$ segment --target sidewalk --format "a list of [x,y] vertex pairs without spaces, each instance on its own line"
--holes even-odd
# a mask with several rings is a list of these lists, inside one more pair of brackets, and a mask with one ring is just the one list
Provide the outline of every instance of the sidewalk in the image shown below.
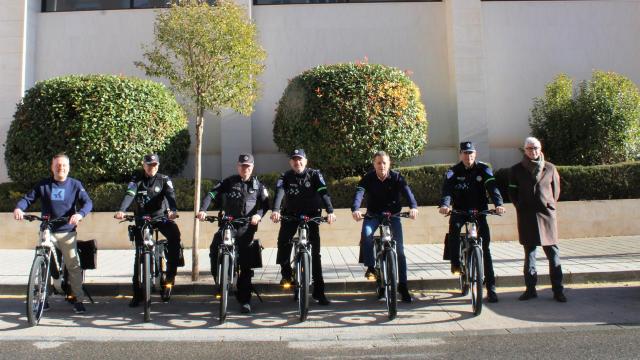
[[[593,282],[640,281],[640,236],[618,236],[597,238],[565,239],[560,241],[560,253],[566,284]],[[414,289],[452,289],[458,286],[457,278],[450,274],[448,261],[442,261],[442,244],[405,245],[408,267],[409,288]],[[373,283],[364,279],[364,267],[358,263],[358,247],[323,247],[322,255],[324,277],[329,292],[346,292],[373,291]],[[85,282],[92,295],[129,295],[132,272],[133,250],[98,250],[98,270],[87,270]],[[0,250],[0,294],[20,295],[24,294],[34,250]],[[491,244],[495,272],[498,286],[522,286],[523,249],[517,242],[496,242]],[[209,270],[208,250],[199,250],[200,270],[200,280],[195,283],[191,282],[191,252],[185,249],[186,267],[180,268],[174,293],[181,294],[212,294],[212,280]],[[278,293],[283,291],[278,284],[280,279],[279,268],[275,263],[276,248],[268,248],[263,251],[264,268],[255,269],[254,283],[260,293]],[[538,252],[538,270],[541,284],[548,284],[548,265],[541,248]]]

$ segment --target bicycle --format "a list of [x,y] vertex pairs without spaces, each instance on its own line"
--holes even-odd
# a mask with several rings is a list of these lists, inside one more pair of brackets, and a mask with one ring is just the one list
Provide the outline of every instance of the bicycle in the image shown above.
[[409,212],[402,212],[394,214],[388,212],[384,212],[379,215],[364,214],[364,218],[376,219],[380,222],[378,226],[379,232],[379,236],[374,236],[374,252],[376,256],[375,268],[376,272],[376,287],[378,298],[385,296],[389,320],[393,320],[397,315],[397,298],[398,276],[396,242],[391,230],[391,218],[409,218]]
[[[41,217],[34,215],[25,214],[23,219],[31,222],[36,220],[41,221],[39,236],[39,242],[36,248],[36,252],[30,272],[27,290],[27,294],[26,309],[28,322],[30,326],[36,326],[41,319],[43,313],[47,306],[50,293],[50,289],[56,294],[66,295],[67,301],[72,302],[69,286],[67,282],[68,275],[61,252],[55,247],[51,231],[54,226],[68,222],[69,217],[62,217],[51,220],[47,214]],[[85,289],[86,294],[93,304],[93,300]]]
[[142,237],[142,244],[136,244],[136,254],[135,265],[138,269],[138,283],[141,287],[143,291],[144,315],[144,322],[150,322],[151,290],[160,290],[161,299],[166,302],[170,299],[171,291],[174,284],[167,283],[167,267],[168,241],[165,239],[159,239],[159,232],[157,228],[158,224],[168,221],[168,218],[164,217],[153,219],[149,216],[143,216],[125,215],[121,223],[126,221],[131,222],[138,220],[143,222],[141,226],[135,225],[129,225],[128,229],[129,233],[130,241],[135,242],[135,232],[141,231]]
[[218,221],[221,226],[220,230],[222,242],[218,249],[218,267],[214,281],[219,287],[219,320],[220,324],[224,323],[226,319],[229,293],[233,285],[238,273],[238,264],[236,260],[238,256],[238,251],[236,246],[235,231],[234,225],[242,226],[250,222],[251,218],[235,218],[231,216],[206,216],[204,220],[212,223]]
[[319,224],[329,221],[327,217],[310,217],[303,215],[297,217],[281,215],[281,221],[298,222],[297,237],[292,238],[293,250],[293,281],[295,297],[298,303],[299,321],[304,322],[308,316],[311,279],[312,270],[311,251],[311,244],[308,237],[309,229],[308,223],[312,222]]
[[471,289],[471,302],[474,316],[481,314],[483,303],[483,288],[484,270],[482,243],[482,239],[478,234],[478,219],[480,216],[493,215],[499,215],[493,210],[485,210],[481,211],[472,209],[467,211],[451,210],[450,214],[462,216],[465,221],[464,226],[465,232],[460,234],[460,257],[461,273],[459,277],[459,283],[462,296],[466,296]]

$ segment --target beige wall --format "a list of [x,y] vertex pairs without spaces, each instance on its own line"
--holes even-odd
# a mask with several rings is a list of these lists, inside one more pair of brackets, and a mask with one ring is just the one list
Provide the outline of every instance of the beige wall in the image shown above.
[[[640,198],[631,200],[616,200],[573,202],[560,202],[558,210],[558,224],[560,238],[597,237],[640,234]],[[120,224],[112,217],[114,213],[92,213],[83,222],[79,228],[79,239],[97,239],[101,249],[125,249],[130,247],[127,234],[127,223]],[[443,241],[444,235],[448,230],[448,219],[438,214],[436,207],[420,207],[420,217],[414,221],[403,218],[403,232],[406,244],[437,243]],[[338,209],[336,213],[338,221],[332,225],[324,224],[320,227],[323,246],[352,246],[359,243],[361,224],[353,221],[349,209]],[[12,214],[0,213],[0,221],[3,225],[3,231],[0,235],[0,249],[29,249],[35,246],[38,228],[37,223],[19,222],[12,220]],[[507,204],[507,214],[501,217],[491,216],[489,222],[493,241],[508,241],[517,240],[517,233],[515,212],[511,204]],[[265,247],[276,247],[279,226],[266,219],[260,224],[256,238],[261,239]],[[192,225],[191,213],[183,212],[178,221],[181,230],[184,247],[191,247]],[[201,249],[208,247],[211,239],[217,228],[215,224],[201,223],[200,234]]]
[[[261,42],[268,54],[265,72],[262,76],[263,94],[249,119],[225,112],[222,121],[209,113],[205,129],[203,151],[203,176],[217,178],[232,172],[233,159],[238,151],[251,150],[256,154],[258,173],[286,169],[285,157],[278,152],[272,140],[272,123],[276,104],[290,78],[313,66],[368,58],[371,63],[381,63],[413,71],[411,76],[421,89],[429,120],[429,142],[425,154],[407,162],[411,164],[453,162],[458,141],[470,139],[481,143],[480,159],[499,167],[509,166],[520,156],[517,148],[528,133],[527,117],[534,97],[542,95],[545,84],[561,71],[581,79],[588,78],[593,68],[618,71],[640,84],[640,42],[636,40],[640,29],[640,0],[540,1],[517,1],[444,0],[432,3],[392,3],[250,6],[249,10],[259,29]],[[67,74],[86,73],[105,73],[144,76],[132,63],[142,59],[141,44],[152,41],[154,10],[89,11],[52,13],[38,13],[39,0],[0,0],[0,140],[2,144],[21,93],[36,81]],[[0,160],[0,183],[7,180],[4,162]],[[192,176],[193,160],[191,156],[183,176]]]
[[591,1],[551,1],[483,2],[483,17],[486,78],[486,93],[489,135],[491,146],[491,157],[494,164],[503,165],[516,162],[520,155],[515,149],[522,146],[522,142],[529,133],[528,118],[533,98],[543,95],[545,86],[555,75],[564,72],[579,81],[590,78],[593,69],[612,71],[625,75],[640,86],[640,42],[637,37],[640,32],[640,0],[595,0]]

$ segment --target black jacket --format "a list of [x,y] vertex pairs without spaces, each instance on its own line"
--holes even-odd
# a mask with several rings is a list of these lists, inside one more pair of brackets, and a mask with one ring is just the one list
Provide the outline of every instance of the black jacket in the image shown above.
[[206,211],[209,207],[212,201],[215,201],[225,213],[226,215],[236,217],[249,217],[256,214],[262,217],[269,209],[268,191],[264,186],[257,178],[252,176],[247,182],[243,181],[239,175],[234,175],[224,179],[220,182],[203,198],[200,211]]
[[166,175],[158,173],[152,177],[145,176],[146,174],[139,177],[134,176],[128,185],[126,193],[119,210],[125,212],[135,199],[134,213],[138,216],[145,216],[160,217],[164,215],[165,210],[177,211],[177,207],[174,188],[171,179]]
[[459,163],[450,168],[445,175],[442,192],[442,197],[440,205],[450,207],[453,203],[453,208],[457,210],[467,210],[471,209],[484,210],[488,209],[488,203],[487,192],[489,193],[495,206],[503,206],[503,200],[491,169],[487,164],[480,162],[475,162],[471,168],[466,169],[463,163]]
[[275,197],[273,211],[280,211],[283,199],[285,200],[282,212],[289,215],[315,215],[319,213],[324,205],[327,213],[333,213],[333,209],[325,180],[319,170],[306,168],[302,173],[297,174],[292,170],[287,171],[281,175],[276,185]]

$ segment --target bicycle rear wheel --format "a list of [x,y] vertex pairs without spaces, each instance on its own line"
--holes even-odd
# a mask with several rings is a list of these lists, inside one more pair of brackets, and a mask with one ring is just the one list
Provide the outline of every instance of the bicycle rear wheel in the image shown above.
[[144,321],[149,323],[150,319],[151,291],[151,256],[150,252],[146,251],[143,254],[142,264],[143,270],[142,268],[143,280],[142,284],[144,295],[143,293],[144,309]]
[[309,301],[310,272],[310,256],[308,252],[303,252],[298,255],[296,267],[297,273],[298,286],[297,288],[298,292],[297,296],[298,300],[299,314],[299,318],[301,322],[305,321],[308,315]]
[[230,262],[231,258],[229,254],[223,254],[220,261],[220,266],[219,268],[221,276],[220,283],[220,290],[221,294],[219,308],[219,320],[220,324],[224,323],[226,319],[228,302],[228,298],[230,285],[231,273],[230,275],[231,269]]
[[383,271],[384,275],[386,302],[388,310],[388,317],[391,321],[396,317],[397,313],[397,263],[396,256],[394,251],[388,250],[385,255],[384,267]]
[[472,306],[474,315],[478,315],[482,312],[483,298],[483,289],[482,285],[483,279],[483,273],[482,252],[480,247],[474,245],[470,258],[469,265],[470,275],[469,277],[470,285]]
[[31,269],[28,283],[27,294],[26,309],[28,322],[30,326],[34,326],[38,324],[42,316],[47,298],[47,293],[50,274],[48,265],[45,257],[41,255],[37,255],[34,259]]

